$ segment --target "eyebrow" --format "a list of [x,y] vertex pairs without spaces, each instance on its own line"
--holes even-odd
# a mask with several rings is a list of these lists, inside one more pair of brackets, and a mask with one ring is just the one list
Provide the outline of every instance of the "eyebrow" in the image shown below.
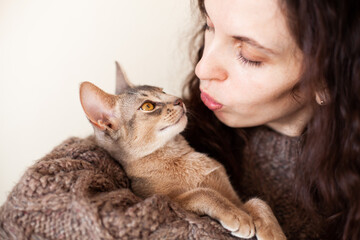
[[[244,42],[257,48],[271,54],[276,55],[277,53],[273,50],[269,48],[263,46],[256,41],[250,38],[243,36],[232,36],[232,38],[242,42]],[[203,8],[205,16],[211,20],[211,19],[208,14],[206,8],[205,4],[204,3]]]
[[276,55],[277,53],[273,50],[269,48],[267,48],[263,46],[256,41],[250,38],[243,36],[233,36],[231,37],[242,42],[244,42],[255,47],[271,54]]

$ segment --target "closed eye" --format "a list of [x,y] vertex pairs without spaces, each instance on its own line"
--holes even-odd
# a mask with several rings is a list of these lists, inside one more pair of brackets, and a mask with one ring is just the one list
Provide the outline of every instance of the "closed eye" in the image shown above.
[[261,67],[262,63],[263,62],[257,61],[250,60],[246,58],[240,53],[239,53],[237,57],[239,61],[246,65],[259,67],[260,65]]

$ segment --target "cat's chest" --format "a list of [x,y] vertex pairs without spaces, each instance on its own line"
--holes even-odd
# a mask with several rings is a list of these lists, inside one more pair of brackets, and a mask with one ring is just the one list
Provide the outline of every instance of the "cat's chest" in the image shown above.
[[198,186],[203,181],[206,176],[220,167],[220,164],[200,153],[190,153],[180,157],[164,158],[162,159],[158,157],[141,159],[141,160],[128,166],[126,170],[128,176],[131,180],[131,184],[134,191],[140,195],[145,197],[155,193],[168,195],[173,192],[186,190],[187,189],[191,189]]

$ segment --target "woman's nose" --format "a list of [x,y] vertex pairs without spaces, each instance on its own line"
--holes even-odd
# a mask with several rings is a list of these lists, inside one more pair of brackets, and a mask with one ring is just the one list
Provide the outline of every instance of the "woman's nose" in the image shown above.
[[221,59],[220,60],[219,54],[216,54],[215,49],[207,50],[205,47],[203,55],[199,62],[197,64],[195,69],[195,73],[200,80],[213,80],[222,81],[226,79],[227,79],[227,73],[224,64]]

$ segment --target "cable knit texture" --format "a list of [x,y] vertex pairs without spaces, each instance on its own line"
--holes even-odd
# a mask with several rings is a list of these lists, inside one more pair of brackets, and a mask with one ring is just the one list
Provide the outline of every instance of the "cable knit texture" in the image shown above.
[[235,239],[220,224],[206,216],[201,217],[184,210],[164,196],[155,195],[146,199],[140,199],[131,192],[129,181],[120,165],[102,149],[96,146],[92,137],[86,139],[70,138],[57,147],[49,154],[37,162],[28,169],[9,195],[7,200],[0,209],[0,239],[103,239]]

